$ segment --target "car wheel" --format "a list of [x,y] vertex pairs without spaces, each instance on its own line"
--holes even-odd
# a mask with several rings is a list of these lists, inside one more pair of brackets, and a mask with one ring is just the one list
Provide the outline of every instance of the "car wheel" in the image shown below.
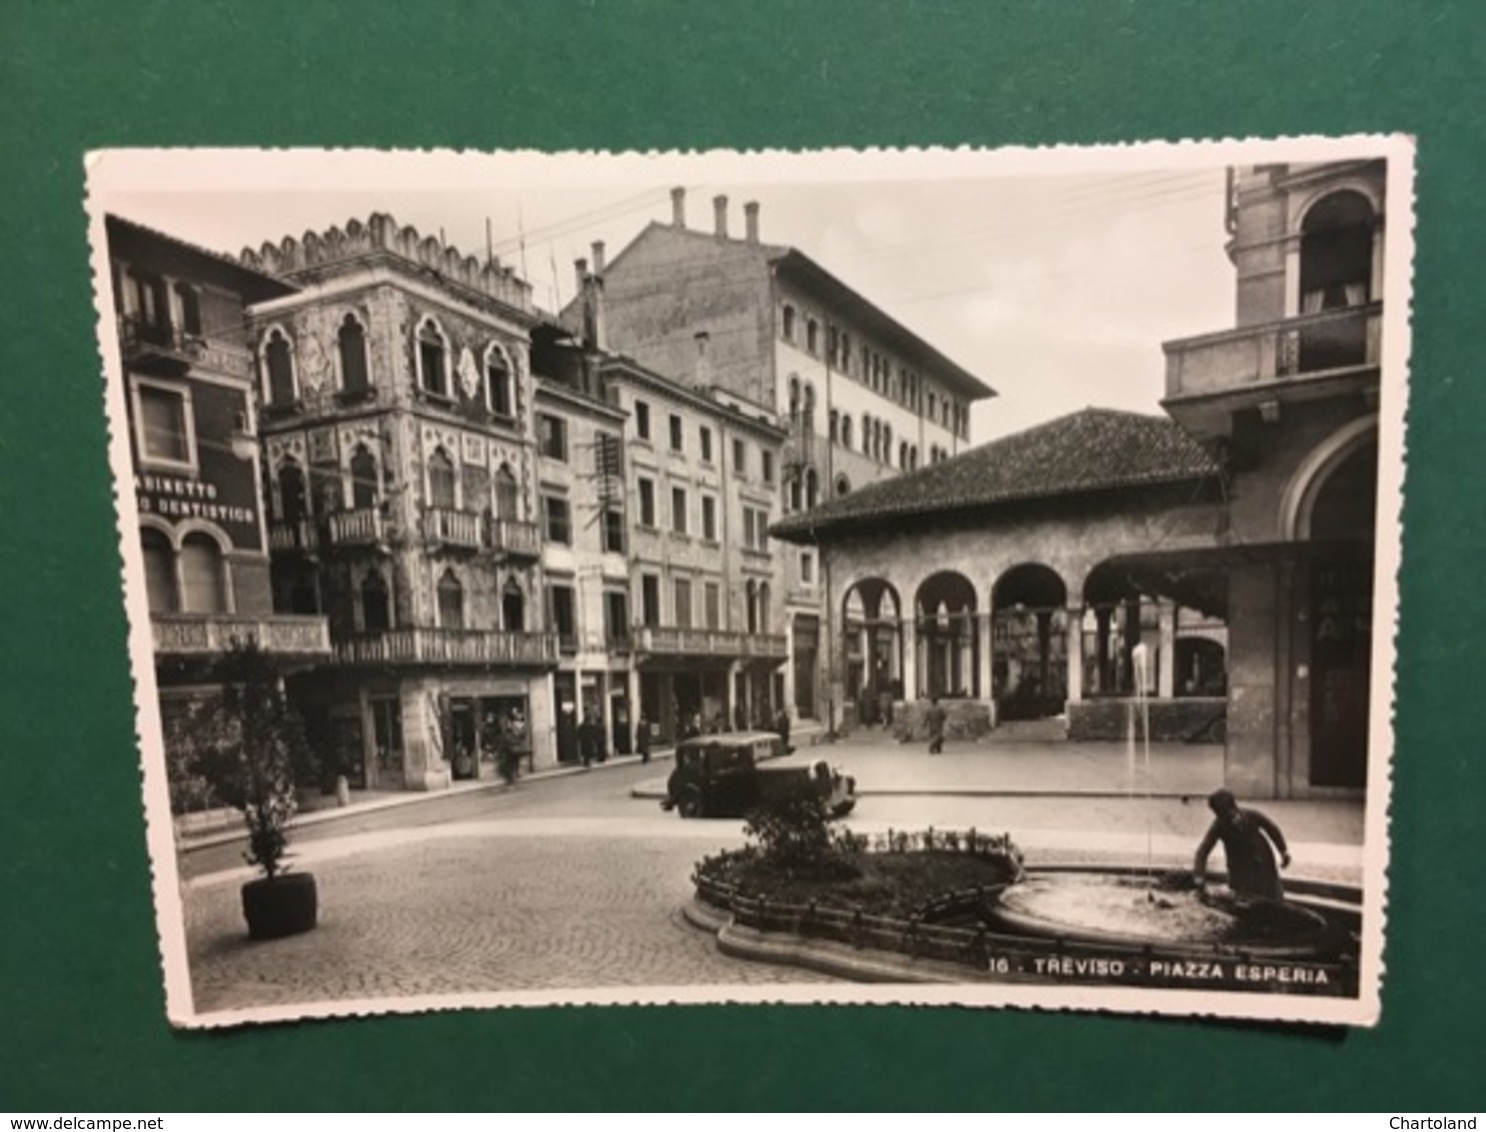
[[680,818],[697,818],[702,816],[702,801],[700,791],[694,787],[689,787],[682,792],[677,807]]

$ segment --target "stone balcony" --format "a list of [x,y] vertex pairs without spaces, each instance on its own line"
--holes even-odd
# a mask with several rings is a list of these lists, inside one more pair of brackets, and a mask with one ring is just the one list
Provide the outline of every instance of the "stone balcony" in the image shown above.
[[478,514],[429,506],[423,513],[423,531],[426,542],[452,548],[474,550],[480,549],[483,545],[481,516]]
[[555,665],[558,657],[558,641],[555,633],[416,627],[392,629],[378,633],[358,634],[337,640],[334,649],[336,662],[348,665],[501,665],[535,667]]
[[1163,346],[1166,356],[1166,408],[1183,424],[1197,432],[1227,431],[1227,415],[1233,408],[1275,405],[1283,401],[1323,395],[1338,384],[1357,383],[1358,379],[1377,370],[1380,360],[1382,303],[1374,303],[1326,311],[1167,342]]
[[319,538],[317,529],[314,523],[306,518],[297,520],[275,520],[270,523],[268,529],[270,551],[278,552],[314,553],[318,548]]
[[383,542],[385,537],[383,516],[379,507],[371,506],[332,513],[326,525],[329,544],[339,547],[374,546]]
[[255,644],[263,651],[272,655],[299,658],[327,658],[332,652],[325,618],[319,616],[155,613],[150,616],[156,655],[178,657],[206,657],[225,653],[235,645]]
[[759,659],[783,660],[787,654],[787,638],[781,634],[762,634],[723,630],[673,627],[648,627],[635,630],[632,638],[636,652],[643,654],[679,657],[711,657],[724,660]]
[[541,533],[536,523],[502,518],[490,518],[486,525],[486,546],[493,552],[510,557],[535,559],[540,556],[542,545]]

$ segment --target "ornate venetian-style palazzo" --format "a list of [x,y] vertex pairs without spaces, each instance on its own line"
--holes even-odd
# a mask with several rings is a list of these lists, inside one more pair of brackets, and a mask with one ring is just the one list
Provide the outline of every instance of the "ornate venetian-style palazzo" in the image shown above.
[[243,262],[294,285],[294,293],[256,305],[248,325],[258,367],[275,595],[280,608],[325,611],[335,649],[331,663],[296,679],[291,689],[313,739],[354,786],[429,789],[495,772],[496,746],[510,742],[542,762],[552,759],[550,677],[559,645],[542,610],[543,580],[532,439],[533,384],[528,364],[530,330],[539,321],[528,287],[507,268],[466,258],[382,214],[367,221],[242,253]]

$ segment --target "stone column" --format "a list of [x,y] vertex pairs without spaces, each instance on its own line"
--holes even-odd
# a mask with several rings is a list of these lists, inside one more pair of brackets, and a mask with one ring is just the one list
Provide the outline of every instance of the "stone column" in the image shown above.
[[738,700],[737,695],[738,678],[742,670],[742,663],[735,660],[729,664],[725,680],[724,701],[723,708],[725,716],[725,728],[731,731],[736,725]]
[[901,677],[904,702],[910,704],[918,698],[918,665],[916,631],[916,624],[913,619],[899,619],[898,632],[901,655]]
[[1287,240],[1284,262],[1284,312],[1286,317],[1293,317],[1300,314],[1301,240],[1297,233]]
[[1070,606],[1067,611],[1068,622],[1066,631],[1067,635],[1067,702],[1072,703],[1081,703],[1083,696],[1083,609],[1078,606]]
[[595,672],[595,683],[600,709],[604,747],[611,757],[618,754],[613,741],[613,715],[609,683],[609,674],[607,670],[601,669]]
[[1112,610],[1106,607],[1095,609],[1096,625],[1096,646],[1097,650],[1096,669],[1098,680],[1098,694],[1107,695],[1111,689],[1111,666],[1109,651]]
[[401,707],[404,742],[405,783],[408,790],[423,791],[443,789],[449,785],[448,765],[443,759],[441,726],[433,699],[436,690],[421,682],[410,681],[401,688]]
[[990,703],[994,703],[993,670],[993,614],[989,609],[977,619],[978,650],[979,656],[977,698]]
[[1163,598],[1158,600],[1159,626],[1158,680],[1157,695],[1159,699],[1170,699],[1174,696],[1176,617],[1176,605],[1172,600]]

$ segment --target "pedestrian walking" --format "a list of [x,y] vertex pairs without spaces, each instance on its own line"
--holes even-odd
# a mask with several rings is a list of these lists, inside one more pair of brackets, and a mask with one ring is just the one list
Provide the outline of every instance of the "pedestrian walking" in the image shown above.
[[639,716],[636,726],[636,748],[643,764],[650,762],[651,746],[651,726],[647,715],[642,711]]
[[780,707],[775,717],[775,729],[781,738],[783,747],[786,754],[790,753],[794,750],[790,743],[790,717],[785,708]]
[[929,737],[928,753],[932,755],[942,753],[947,715],[946,711],[939,703],[938,696],[931,697],[929,706],[924,713]]
[[577,734],[580,756],[584,769],[589,768],[597,755],[596,731],[598,726],[591,711],[587,712],[578,727]]
[[[1274,821],[1258,810],[1241,808],[1231,790],[1219,789],[1209,796],[1208,805],[1216,817],[1197,848],[1193,870],[1194,880],[1199,891],[1204,890],[1207,861],[1212,850],[1220,840],[1224,846],[1229,888],[1237,896],[1273,900],[1283,899],[1283,889],[1278,869],[1289,866],[1291,860],[1283,833]],[[1276,851],[1281,855],[1278,868],[1275,857]]]

